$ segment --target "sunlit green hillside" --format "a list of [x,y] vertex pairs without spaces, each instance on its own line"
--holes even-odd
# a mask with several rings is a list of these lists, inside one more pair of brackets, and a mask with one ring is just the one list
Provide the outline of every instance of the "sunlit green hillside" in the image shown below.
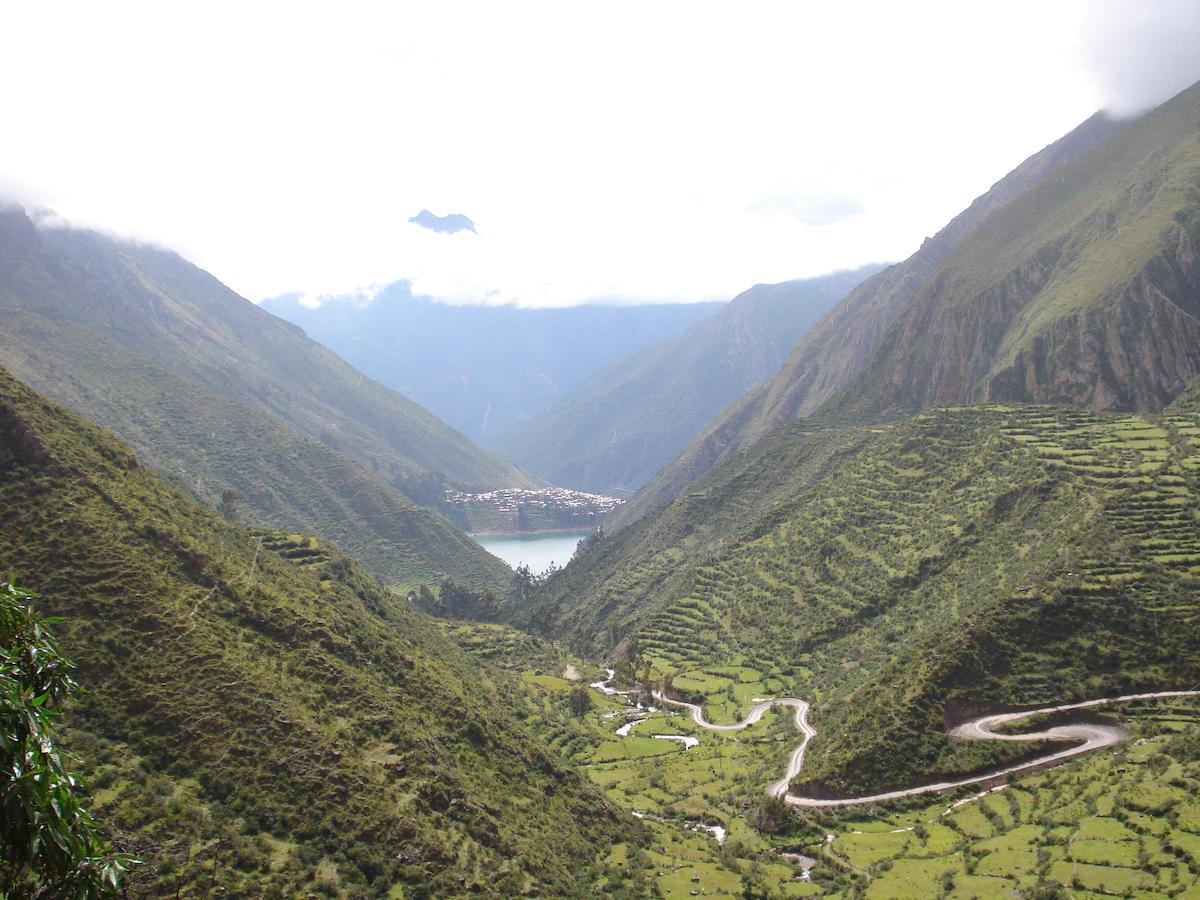
[[95,812],[144,863],[135,888],[148,895],[298,896],[441,896],[478,890],[590,896],[614,843],[637,846],[643,833],[529,730],[525,694],[509,677],[463,654],[400,596],[385,589],[337,549],[306,535],[248,530],[229,523],[163,484],[122,442],[46,401],[0,371],[0,571],[39,593],[42,610],[64,618],[55,631],[77,662],[87,697],[68,714],[69,742],[96,783]]
[[[1097,696],[1137,687],[1187,687],[1200,680],[1198,485],[1200,422],[1194,409],[1182,404],[1159,421],[1032,405],[935,410],[893,427],[793,434],[788,446],[803,448],[808,468],[792,468],[796,456],[761,448],[738,477],[702,483],[699,498],[683,497],[651,520],[594,545],[547,587],[539,622],[580,647],[634,658],[655,677],[673,676],[675,687],[717,704],[745,705],[723,667],[747,667],[756,673],[754,690],[802,697],[812,702],[818,732],[807,774],[836,789],[854,790],[980,767],[1000,751],[990,748],[953,749],[945,738],[945,715],[985,703],[1030,703]],[[735,516],[741,497],[756,509],[752,484],[769,487],[774,504]],[[709,521],[739,524],[740,530],[709,530]]]

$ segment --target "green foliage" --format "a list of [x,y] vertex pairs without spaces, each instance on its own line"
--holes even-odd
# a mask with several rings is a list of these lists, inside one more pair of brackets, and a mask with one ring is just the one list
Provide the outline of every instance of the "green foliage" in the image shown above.
[[781,830],[788,821],[791,815],[790,808],[782,798],[771,795],[763,798],[754,816],[754,824],[757,829],[768,834],[773,834]]
[[516,674],[532,669],[547,672],[561,671],[566,666],[566,657],[561,649],[540,637],[500,624],[438,619],[436,623],[444,635],[467,653],[491,665]]
[[568,700],[568,707],[573,715],[578,716],[582,716],[592,708],[593,704],[592,698],[588,688],[582,685],[576,685],[571,688]]
[[612,844],[639,841],[638,824],[615,810],[524,722],[534,719],[526,692],[513,677],[463,654],[434,624],[327,543],[300,533],[254,532],[230,523],[166,486],[112,436],[41,399],[0,372],[0,571],[26,571],[48,612],[64,616],[62,640],[73,648],[88,693],[72,710],[70,744],[86,752],[98,771],[94,812],[119,831],[145,864],[136,874],[136,889],[152,896],[222,892],[230,896],[294,896],[317,891],[344,897],[450,895],[483,889],[514,896],[529,891],[568,896],[590,894]]
[[241,497],[237,491],[231,488],[227,488],[221,491],[220,501],[217,506],[218,512],[225,518],[232,522],[238,519],[239,504]]
[[694,568],[711,559],[717,550],[750,533],[770,510],[795,495],[834,459],[870,438],[869,430],[832,425],[823,421],[800,424],[761,443],[755,453],[717,471],[671,505],[629,527],[604,534],[603,540],[587,541],[569,566],[544,583],[528,580],[517,594],[524,602],[514,602],[513,619],[566,640],[583,652],[601,655],[622,644],[621,659],[632,657],[637,639],[632,625],[660,598],[680,589]]
[[91,814],[81,803],[85,787],[80,777],[68,769],[68,761],[57,745],[57,723],[64,704],[79,688],[69,673],[74,665],[65,657],[45,627],[56,620],[42,618],[31,609],[32,594],[7,583],[0,583],[0,877],[5,897],[87,898],[117,896],[131,857],[111,852]]

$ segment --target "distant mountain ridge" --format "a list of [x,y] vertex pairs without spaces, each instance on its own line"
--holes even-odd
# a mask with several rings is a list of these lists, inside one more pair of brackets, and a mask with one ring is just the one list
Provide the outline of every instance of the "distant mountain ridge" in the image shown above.
[[354,297],[325,298],[317,309],[306,307],[295,293],[265,300],[261,307],[296,325],[369,376],[416,401],[482,445],[492,447],[502,435],[531,418],[610,361],[677,334],[721,307],[718,303],[696,303],[617,306],[594,304],[563,308],[529,309],[510,306],[450,305],[412,294],[408,284],[400,281],[381,290],[367,305]]
[[715,312],[678,335],[608,364],[536,417],[516,427],[496,444],[497,449],[526,469],[560,485],[581,490],[628,495],[666,464],[730,402],[775,372],[803,331],[865,278],[882,268],[870,266],[821,277],[752,287]]

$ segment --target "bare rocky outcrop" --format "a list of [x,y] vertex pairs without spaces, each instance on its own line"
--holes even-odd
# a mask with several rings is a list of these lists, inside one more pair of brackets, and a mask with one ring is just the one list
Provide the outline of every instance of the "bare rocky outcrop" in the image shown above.
[[1154,258],[1110,303],[1062,318],[1015,356],[1012,363],[993,372],[984,386],[988,399],[1065,403],[1099,409],[1158,411],[1175,398],[1200,371],[1200,260],[1196,236],[1181,226],[1172,250]]
[[[1200,371],[1200,257],[1195,230],[1181,224],[1172,226],[1160,243],[1165,249],[1148,259],[1127,282],[1111,286],[1105,293],[1054,314],[1055,288],[1080,262],[1078,250],[1067,235],[1046,244],[984,291],[963,296],[954,269],[942,272],[932,280],[878,348],[866,373],[839,401],[842,406],[875,413],[986,401],[1055,403],[1102,410],[1161,411]],[[1036,316],[1042,316],[1036,327],[1029,323]]]

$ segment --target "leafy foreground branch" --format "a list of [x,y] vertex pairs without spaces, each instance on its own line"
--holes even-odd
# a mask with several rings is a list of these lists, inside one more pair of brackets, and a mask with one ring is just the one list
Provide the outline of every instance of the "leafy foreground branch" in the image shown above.
[[79,777],[68,770],[66,757],[55,746],[55,726],[63,704],[79,687],[69,673],[74,664],[64,656],[44,626],[60,620],[40,617],[29,605],[33,595],[10,584],[0,582],[0,885],[6,898],[88,898],[116,896],[132,858],[111,851],[91,814],[79,804],[85,787]]

